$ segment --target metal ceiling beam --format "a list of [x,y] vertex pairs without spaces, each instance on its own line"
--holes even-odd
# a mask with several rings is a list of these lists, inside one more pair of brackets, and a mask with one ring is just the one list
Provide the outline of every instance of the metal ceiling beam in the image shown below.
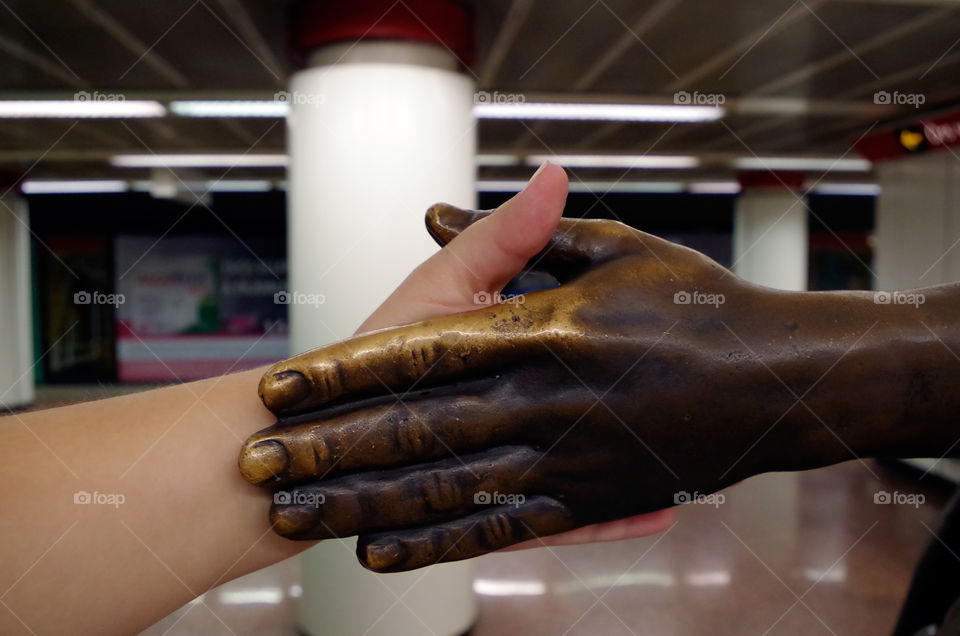
[[[627,29],[602,56],[573,83],[573,91],[583,90],[590,86],[632,47],[642,41],[643,35],[665,17],[677,4],[679,0],[659,0],[656,4],[641,13],[635,21]],[[532,138],[537,138],[547,124],[543,122],[538,122],[518,136],[513,145],[520,148]],[[619,122],[613,122],[605,125],[589,138],[598,141],[620,130],[623,124]]]
[[69,86],[81,88],[87,85],[84,81],[62,67],[59,63],[55,63],[42,56],[34,53],[18,42],[0,33],[0,50],[11,56],[60,81]]
[[877,5],[921,6],[933,7],[938,6],[949,7],[956,7],[958,1],[954,0],[834,0],[834,2],[843,3]]
[[623,57],[626,52],[639,43],[642,43],[642,37],[673,10],[680,0],[659,0],[657,3],[641,14],[621,37],[616,40],[599,58],[599,59],[573,82],[572,87],[573,91],[584,90],[591,86],[614,64]]
[[809,0],[805,3],[796,4],[772,24],[763,26],[740,39],[726,49],[708,57],[703,63],[688,72],[665,88],[663,93],[673,93],[679,90],[692,87],[706,76],[726,66],[731,67],[735,64],[763,39],[785,29],[792,24],[809,16],[828,0]]
[[283,65],[277,57],[250,16],[245,6],[237,0],[218,0],[219,4],[239,33],[240,40],[269,72],[275,80],[278,86],[285,85],[285,80],[287,73]]
[[504,19],[503,24],[490,48],[479,74],[479,86],[484,88],[492,86],[503,62],[512,47],[517,36],[527,19],[534,5],[533,0],[514,0],[511,5]]
[[748,95],[761,95],[775,93],[789,87],[869,53],[941,20],[956,12],[959,5],[955,3],[953,7],[931,10],[896,27],[869,38],[850,47],[845,47],[840,51],[780,77],[749,92]]
[[140,60],[153,69],[173,85],[181,88],[189,86],[190,83],[186,76],[175,68],[113,17],[91,0],[67,0],[78,11],[89,20],[111,36]]
[[[888,89],[904,81],[914,80],[929,70],[933,62],[926,61],[895,73],[851,88],[835,96],[842,102],[851,99],[859,95],[867,95],[877,90]],[[776,117],[757,122],[736,132],[742,139],[747,140],[775,129],[791,119],[789,117]],[[938,62],[937,66],[948,67],[955,64],[960,63],[960,50],[944,57]],[[722,145],[723,139],[719,138],[701,146],[705,149],[712,148]],[[877,117],[882,118],[878,112]],[[934,100],[928,100],[931,104]]]

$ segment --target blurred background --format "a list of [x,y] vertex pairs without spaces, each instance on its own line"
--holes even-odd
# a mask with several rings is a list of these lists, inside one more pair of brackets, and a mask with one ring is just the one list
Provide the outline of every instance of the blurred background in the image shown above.
[[[491,209],[513,195],[545,159],[566,167],[572,185],[565,216],[614,219],[698,249],[752,281],[785,289],[910,289],[960,278],[960,163],[960,5],[954,0],[610,0],[555,2],[528,0],[273,1],[237,0],[0,0],[0,338],[8,345],[0,367],[0,407],[9,412],[79,401],[252,368],[349,335],[397,283],[434,249],[422,228],[422,212],[434,201]],[[882,633],[891,631],[912,571],[958,473],[954,463],[936,458],[883,466],[859,461],[813,473],[765,476],[731,488],[723,506],[686,505],[668,534],[624,543],[487,556],[446,578],[410,579],[389,588],[348,560],[291,561],[226,585],[157,625],[150,633],[351,633],[602,634]],[[358,623],[330,621],[335,606],[347,603],[316,579],[334,570],[346,599],[380,590]],[[398,599],[417,587],[429,607],[434,584],[464,591],[438,623]],[[922,506],[876,504],[878,492],[924,494]]]

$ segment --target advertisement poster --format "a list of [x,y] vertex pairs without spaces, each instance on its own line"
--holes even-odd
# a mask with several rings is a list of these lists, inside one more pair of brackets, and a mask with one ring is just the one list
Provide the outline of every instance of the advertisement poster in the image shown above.
[[117,308],[117,371],[119,381],[138,382],[191,380],[238,371],[274,362],[290,355],[287,331],[286,305],[276,302],[275,294],[285,289],[286,271],[282,240],[243,242],[231,237],[196,236],[156,238],[136,236],[117,236],[115,247],[115,288],[119,302]]

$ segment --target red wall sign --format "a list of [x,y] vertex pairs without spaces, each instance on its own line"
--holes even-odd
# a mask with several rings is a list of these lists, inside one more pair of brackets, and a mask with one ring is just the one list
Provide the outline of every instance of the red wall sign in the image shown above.
[[960,147],[960,111],[934,118],[917,120],[917,122],[895,128],[890,128],[873,133],[865,137],[857,143],[856,148],[864,157],[874,162],[898,158],[907,155],[947,149],[953,147]]

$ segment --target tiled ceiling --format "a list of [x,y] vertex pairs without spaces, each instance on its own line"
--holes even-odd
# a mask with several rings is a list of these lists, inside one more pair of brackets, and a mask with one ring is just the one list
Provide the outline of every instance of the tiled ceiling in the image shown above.
[[[915,107],[877,108],[872,97],[879,90],[924,94],[923,113],[950,107],[960,100],[960,3],[955,0],[539,0],[473,0],[478,44],[473,73],[480,89],[522,93],[528,100],[549,99],[672,103],[676,91],[723,94],[729,115],[719,122],[688,124],[549,122],[482,120],[479,127],[480,152],[675,153],[845,155],[856,137],[879,125],[919,114]],[[0,99],[70,97],[78,88],[165,99],[202,96],[267,97],[285,85],[293,67],[287,56],[287,19],[290,2],[254,0],[3,0],[0,4]],[[286,143],[283,122],[269,119],[191,119],[172,116],[157,120],[0,120],[0,166],[22,170],[33,165],[31,176],[103,176],[112,172],[104,158],[116,152],[239,151],[282,152]],[[484,168],[487,176],[510,176],[510,169]]]

